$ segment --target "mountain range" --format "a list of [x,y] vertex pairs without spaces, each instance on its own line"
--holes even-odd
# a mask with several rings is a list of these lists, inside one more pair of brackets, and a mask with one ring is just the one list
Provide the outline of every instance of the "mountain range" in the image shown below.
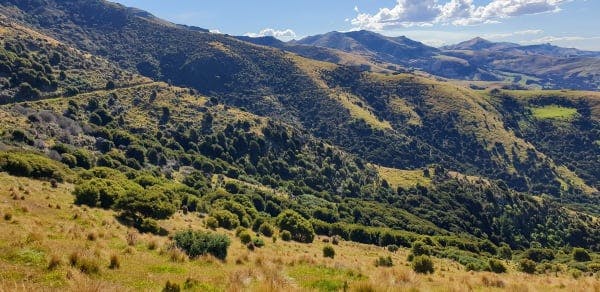
[[[490,42],[480,38],[437,49],[403,37],[387,37],[369,31],[334,32],[285,43],[271,37],[255,38],[229,36],[162,20],[143,11],[101,0],[0,0],[0,168],[3,180],[13,181],[20,177],[41,181],[72,195],[71,207],[113,212],[119,224],[157,235],[180,234],[182,224],[198,229],[217,228],[272,235],[275,228],[301,243],[313,243],[315,235],[380,246],[427,247],[424,254],[455,261],[467,270],[491,271],[502,249],[543,265],[566,265],[570,269],[589,271],[593,268],[575,261],[562,251],[574,247],[588,249],[595,259],[600,248],[600,92],[562,89],[599,89],[599,54],[547,45],[529,46]],[[10,244],[10,248],[31,244],[47,252],[46,240]],[[172,243],[191,234],[165,238]]]

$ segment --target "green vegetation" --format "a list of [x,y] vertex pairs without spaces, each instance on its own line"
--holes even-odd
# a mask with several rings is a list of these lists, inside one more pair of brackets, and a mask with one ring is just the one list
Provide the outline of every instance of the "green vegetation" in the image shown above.
[[417,256],[413,259],[412,263],[412,267],[415,272],[424,274],[433,273],[434,273],[434,266],[433,262],[429,256],[421,255],[422,256]]
[[323,257],[335,258],[335,249],[330,245],[325,245],[327,246],[323,247]]
[[564,120],[568,121],[573,119],[577,113],[577,108],[571,108],[554,105],[548,105],[550,106],[539,107],[531,109],[533,116],[538,119],[549,119]]
[[223,261],[227,256],[227,250],[230,244],[230,240],[226,235],[197,231],[187,230],[175,234],[174,239],[176,246],[183,250],[192,258],[204,255],[210,254]]

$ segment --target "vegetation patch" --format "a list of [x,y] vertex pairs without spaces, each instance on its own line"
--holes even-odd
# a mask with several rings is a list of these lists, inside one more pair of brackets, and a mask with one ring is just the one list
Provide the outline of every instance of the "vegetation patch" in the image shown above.
[[549,106],[531,108],[532,113],[535,118],[540,119],[547,119],[568,121],[572,120],[578,113],[576,108],[565,107],[557,105],[547,105]]

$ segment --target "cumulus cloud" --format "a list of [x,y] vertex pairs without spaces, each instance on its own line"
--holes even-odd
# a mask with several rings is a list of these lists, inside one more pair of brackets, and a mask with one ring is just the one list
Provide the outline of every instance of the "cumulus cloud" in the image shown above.
[[222,34],[222,32],[218,29],[210,29],[209,32],[212,33],[218,34]]
[[436,24],[471,25],[476,24],[498,22],[502,19],[524,15],[555,12],[560,11],[560,5],[574,0],[493,0],[488,4],[479,6],[473,3],[473,0],[446,0],[442,2],[435,0],[396,0],[396,5],[391,8],[381,8],[376,14],[360,13],[350,22],[356,27],[361,29],[380,30],[391,28],[417,26],[430,26]]
[[593,37],[573,36],[545,36],[540,38],[529,40],[523,41],[520,43],[525,44],[530,44],[549,43],[562,42],[569,41],[567,42],[577,41],[592,40],[596,40],[600,39],[600,37]]
[[289,40],[294,38],[297,36],[295,32],[294,31],[290,29],[278,30],[270,28],[266,28],[257,33],[246,33],[245,36],[254,37],[261,37],[270,36],[281,39],[285,40]]

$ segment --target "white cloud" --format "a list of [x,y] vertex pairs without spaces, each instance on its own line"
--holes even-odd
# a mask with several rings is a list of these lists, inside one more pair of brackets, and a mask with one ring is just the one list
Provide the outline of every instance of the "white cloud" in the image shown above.
[[484,34],[483,37],[489,39],[500,39],[518,36],[538,35],[543,33],[543,30],[533,29],[528,30],[516,31],[514,32],[502,33]]
[[488,4],[480,6],[475,5],[472,0],[445,0],[443,3],[437,0],[396,0],[396,5],[391,8],[381,8],[376,14],[360,13],[350,22],[356,27],[361,29],[380,30],[392,28],[416,26],[430,26],[435,24],[471,25],[476,24],[498,22],[503,19],[516,16],[555,12],[560,11],[560,5],[574,0],[493,0]]
[[592,40],[596,40],[600,39],[600,37],[593,37],[571,36],[559,36],[561,37],[553,36],[545,36],[543,37],[531,40],[522,41],[521,43],[524,44],[538,44],[542,43],[569,42],[577,41]]
[[212,33],[218,34],[222,34],[222,32],[218,29],[210,29],[209,32]]
[[354,6],[354,11],[357,13],[361,12],[360,11],[358,7],[359,6]]
[[284,40],[289,40],[297,37],[296,33],[292,30],[290,29],[278,30],[270,28],[266,28],[257,33],[246,33],[245,36],[254,37],[259,37],[270,36]]

